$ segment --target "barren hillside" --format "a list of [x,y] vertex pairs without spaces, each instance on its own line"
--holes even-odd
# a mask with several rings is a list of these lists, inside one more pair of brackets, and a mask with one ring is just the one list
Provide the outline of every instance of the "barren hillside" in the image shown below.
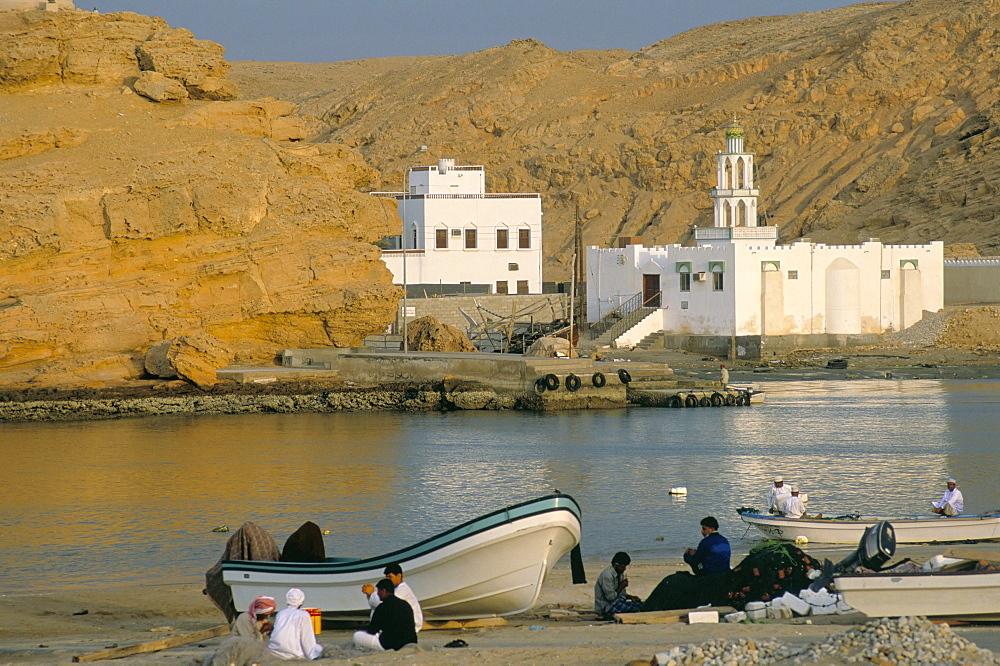
[[973,243],[981,254],[1000,254],[997,196],[1000,191],[1000,113],[996,81],[1000,78],[1000,0],[912,0],[901,3],[867,3],[829,11],[731,22],[695,29],[636,51],[558,52],[530,39],[479,52],[447,57],[370,60],[316,65],[285,63],[235,63],[231,77],[255,95],[272,94],[295,100],[317,139],[355,146],[383,176],[379,187],[398,189],[404,167],[421,144],[430,147],[419,163],[445,156],[486,166],[491,190],[541,191],[545,202],[546,279],[566,278],[572,249],[571,227],[577,205],[585,218],[585,243],[608,244],[618,235],[642,235],[647,245],[685,241],[692,224],[710,224],[712,207],[706,190],[714,185],[714,154],[723,144],[722,129],[734,115],[747,130],[747,148],[756,153],[766,223],[779,225],[784,242],[807,235],[817,242],[854,243],[874,236],[891,243],[927,242]]

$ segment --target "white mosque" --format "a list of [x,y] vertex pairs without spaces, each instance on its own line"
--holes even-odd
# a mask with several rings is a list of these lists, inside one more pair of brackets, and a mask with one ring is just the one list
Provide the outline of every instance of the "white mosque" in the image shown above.
[[935,312],[943,307],[943,242],[937,241],[924,245],[885,245],[875,238],[859,245],[823,245],[804,238],[788,245],[779,245],[777,226],[760,226],[757,211],[758,190],[754,182],[754,155],[744,150],[744,130],[734,122],[726,130],[726,148],[717,153],[717,186],[710,191],[714,204],[714,226],[694,229],[695,247],[676,245],[653,247],[624,243],[615,248],[587,248],[587,312],[590,323],[608,317],[620,320],[609,339],[619,346],[633,346],[651,333],[663,332],[672,347],[730,357],[754,359],[788,348],[843,346],[871,341],[875,334],[904,329],[920,321],[925,311]]

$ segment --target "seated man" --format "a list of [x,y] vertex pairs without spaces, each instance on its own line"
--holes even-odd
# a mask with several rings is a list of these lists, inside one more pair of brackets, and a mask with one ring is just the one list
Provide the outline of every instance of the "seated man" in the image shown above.
[[301,608],[305,598],[304,592],[296,588],[291,588],[286,595],[287,607],[277,613],[268,648],[276,656],[282,659],[302,659],[315,660],[322,656],[323,647],[316,643],[312,621],[309,613]]
[[933,510],[934,513],[946,516],[958,516],[964,511],[964,499],[961,491],[956,486],[956,482],[954,478],[948,478],[946,481],[947,489],[939,502],[932,502]]
[[[394,594],[395,596],[408,602],[413,610],[415,629],[418,633],[423,628],[423,616],[420,604],[416,596],[407,583],[403,582],[403,573],[400,563],[391,563],[384,568],[384,576],[395,585]],[[374,585],[367,583],[362,586],[362,591],[368,598],[369,606],[374,610],[381,602]]]
[[792,485],[790,489],[792,493],[783,500],[780,506],[780,514],[785,517],[792,518],[798,518],[806,516],[805,506],[799,496],[799,490],[798,486]]
[[367,630],[355,632],[353,638],[355,646],[361,649],[377,651],[398,650],[405,645],[418,642],[415,628],[412,608],[407,602],[395,596],[393,583],[388,579],[381,579],[375,586],[380,603],[374,610]]
[[723,573],[730,571],[731,548],[727,539],[718,532],[719,524],[716,518],[709,516],[700,521],[703,538],[697,549],[687,548],[684,554],[684,561],[692,568],[694,575],[701,575]]
[[631,563],[631,558],[627,553],[619,551],[612,558],[611,565],[600,574],[595,585],[595,611],[600,619],[611,619],[615,613],[621,613],[636,612],[640,610],[642,603],[638,597],[626,593],[628,581],[624,574],[627,567]]

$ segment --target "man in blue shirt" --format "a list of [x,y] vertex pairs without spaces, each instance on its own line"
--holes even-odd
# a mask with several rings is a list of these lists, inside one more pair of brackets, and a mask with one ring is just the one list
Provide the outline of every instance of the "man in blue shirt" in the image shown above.
[[718,533],[719,523],[715,517],[710,516],[701,520],[701,532],[703,537],[697,549],[687,548],[684,554],[684,561],[691,566],[695,575],[722,573],[730,571],[731,548],[727,539]]

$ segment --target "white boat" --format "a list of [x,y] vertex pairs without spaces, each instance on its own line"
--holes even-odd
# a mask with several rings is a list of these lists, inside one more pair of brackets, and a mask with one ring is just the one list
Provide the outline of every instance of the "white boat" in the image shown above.
[[880,517],[798,518],[740,512],[742,521],[755,527],[765,536],[772,539],[788,541],[801,541],[800,536],[813,543],[856,544],[862,536],[866,528],[880,521],[889,521],[895,529],[896,543],[918,543],[980,541],[1000,538],[1000,513],[953,517],[929,516]]
[[932,616],[955,616],[968,617],[1000,614],[1000,571],[959,571],[946,573],[942,572],[843,574],[833,577],[837,591],[842,593],[847,604],[871,617]]
[[403,569],[406,582],[415,591],[427,620],[468,619],[510,615],[528,610],[536,603],[545,577],[556,562],[580,542],[582,510],[570,495],[555,494],[514,505],[475,519],[402,550],[364,559],[333,559],[320,563],[305,563],[233,560],[222,562],[223,580],[230,586],[236,608],[246,608],[260,594],[283,600],[288,589],[296,587],[304,591],[307,605],[343,619],[367,620],[371,611],[361,590],[362,584],[381,580],[386,565],[397,561]]

